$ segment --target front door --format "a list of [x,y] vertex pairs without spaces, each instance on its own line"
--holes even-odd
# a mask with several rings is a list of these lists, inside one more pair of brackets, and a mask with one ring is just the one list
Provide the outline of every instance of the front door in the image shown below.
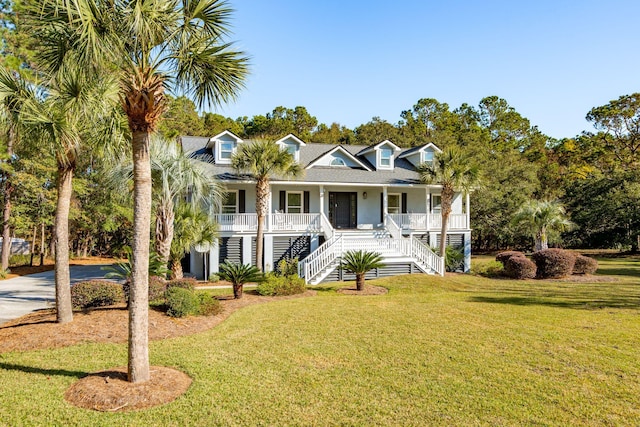
[[329,192],[329,219],[333,227],[337,229],[352,229],[356,228],[357,218],[357,193],[353,192]]

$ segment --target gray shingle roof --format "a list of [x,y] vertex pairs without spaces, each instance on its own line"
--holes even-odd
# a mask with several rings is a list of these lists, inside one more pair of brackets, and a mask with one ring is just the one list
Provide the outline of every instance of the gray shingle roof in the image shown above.
[[[346,167],[332,167],[316,166],[305,170],[303,175],[294,179],[287,179],[286,181],[329,183],[383,184],[394,185],[407,185],[420,183],[419,175],[411,163],[396,156],[394,170],[377,170],[364,157],[356,155],[368,147],[363,145],[341,145],[341,147],[373,170],[369,171],[361,169],[353,169]],[[300,164],[305,167],[339,145],[331,144],[308,143],[300,149]],[[225,181],[236,181],[250,179],[246,176],[238,176],[230,165],[217,165],[210,161],[208,166],[211,172],[217,179]],[[201,154],[211,154],[211,150],[204,150],[209,138],[197,137],[181,137],[185,152],[190,152],[197,156]],[[283,180],[275,178],[271,181],[277,182]],[[252,143],[245,139],[245,143]]]

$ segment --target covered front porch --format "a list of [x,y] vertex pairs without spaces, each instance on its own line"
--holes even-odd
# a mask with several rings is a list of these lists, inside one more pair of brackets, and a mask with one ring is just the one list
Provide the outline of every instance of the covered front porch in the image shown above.
[[[440,195],[432,192],[429,186],[407,186],[403,187],[372,185],[297,185],[272,183],[269,201],[269,211],[265,218],[265,232],[296,232],[315,233],[326,232],[330,229],[341,230],[397,228],[403,232],[420,232],[437,231],[441,230]],[[224,203],[220,212],[212,213],[213,218],[219,225],[221,232],[246,233],[256,233],[258,221],[255,211],[255,196],[251,188],[239,188],[229,188],[230,197]],[[449,230],[469,230],[469,198],[458,194],[454,200],[452,212],[449,218]]]

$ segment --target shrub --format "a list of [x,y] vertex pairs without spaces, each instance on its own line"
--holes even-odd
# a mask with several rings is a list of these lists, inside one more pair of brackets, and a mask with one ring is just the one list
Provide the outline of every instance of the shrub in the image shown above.
[[296,275],[284,276],[277,276],[269,273],[264,281],[259,284],[256,291],[261,295],[266,296],[281,296],[298,294],[306,292],[306,285],[305,280]]
[[464,254],[462,250],[449,246],[445,247],[445,270],[449,272],[464,271]]
[[592,274],[596,272],[598,268],[598,264],[597,260],[593,259],[593,258],[581,255],[576,255],[576,258],[573,270],[573,274]]
[[506,259],[505,264],[504,271],[505,275],[511,278],[516,279],[531,279],[536,277],[536,273],[537,269],[536,264],[527,258],[523,256],[512,256]]
[[71,288],[71,298],[73,309],[83,309],[91,307],[96,307],[113,305],[124,301],[124,296],[123,287],[117,283],[101,280],[92,280],[74,284]]
[[559,278],[568,276],[572,274],[576,258],[574,254],[568,251],[560,249],[553,248],[551,249],[547,249],[536,252],[531,256],[537,267],[537,277],[542,279],[549,278]]
[[517,251],[505,251],[497,254],[495,260],[503,264],[504,267],[506,261],[510,258],[515,256],[520,257],[525,257],[525,254],[521,252]]
[[221,280],[218,274],[210,274],[208,278],[208,282],[215,283]]
[[200,309],[200,300],[198,295],[194,291],[179,287],[169,287],[165,293],[167,311],[167,315],[174,317],[184,317],[191,315],[198,314]]
[[278,263],[277,268],[277,274],[280,276],[289,276],[298,274],[298,257],[294,258],[284,258]]
[[190,278],[184,278],[180,279],[174,279],[167,282],[167,289],[176,287],[178,288],[187,289],[191,291],[193,291],[198,283],[196,279]]
[[477,262],[472,265],[472,273],[481,276],[490,278],[501,277],[504,273],[504,267],[502,263],[497,261],[488,261],[486,262]]
[[[156,301],[162,299],[167,288],[167,283],[165,279],[161,277],[157,276],[149,276],[148,298],[149,302]],[[131,283],[128,279],[122,286],[124,293],[124,300],[128,305],[129,299],[130,287]]]
[[222,312],[222,307],[219,301],[210,294],[206,292],[202,291],[197,291],[196,294],[199,300],[199,307],[198,314],[206,316],[218,314]]

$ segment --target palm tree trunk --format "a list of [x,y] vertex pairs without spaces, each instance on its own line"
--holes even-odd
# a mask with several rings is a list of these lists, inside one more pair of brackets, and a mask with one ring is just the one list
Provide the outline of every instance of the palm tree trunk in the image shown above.
[[356,276],[356,289],[357,291],[361,291],[364,289],[365,281],[365,273],[357,273]]
[[234,299],[241,299],[243,295],[243,284],[233,284],[233,287]]
[[70,203],[72,191],[73,166],[58,166],[58,181],[57,185],[58,195],[55,218],[55,240],[56,244],[55,261],[55,291],[57,323],[66,323],[72,321],[73,317],[72,310],[70,286],[69,255],[69,226],[68,228]]
[[[12,201],[11,197],[14,189],[11,178],[11,170],[4,171],[4,179],[3,194],[4,198],[2,235],[3,239],[2,248],[2,252],[0,258],[0,262],[2,270],[5,271],[9,268],[9,261],[11,249],[11,235],[10,222],[12,206]],[[7,153],[9,165],[13,160],[13,148],[16,137],[15,127],[11,126],[8,133],[7,144]]]
[[159,203],[156,213],[155,240],[155,249],[159,260],[163,261],[164,264],[167,264],[170,258],[170,252],[174,231],[174,209],[173,202],[170,198],[169,200],[164,200]]
[[267,180],[258,179],[256,185],[256,208],[258,224],[257,223],[256,244],[256,267],[262,272],[264,271],[263,264],[264,229],[264,225],[265,219],[268,209],[269,185]]
[[150,379],[148,344],[148,279],[149,257],[149,239],[150,227],[152,186],[149,150],[150,132],[137,130],[133,132],[132,143],[133,149],[134,207],[132,277],[129,302],[128,378],[130,382],[135,383],[145,382]]
[[171,259],[171,271],[170,275],[171,279],[182,279],[183,277],[183,271],[181,261],[180,259]]

